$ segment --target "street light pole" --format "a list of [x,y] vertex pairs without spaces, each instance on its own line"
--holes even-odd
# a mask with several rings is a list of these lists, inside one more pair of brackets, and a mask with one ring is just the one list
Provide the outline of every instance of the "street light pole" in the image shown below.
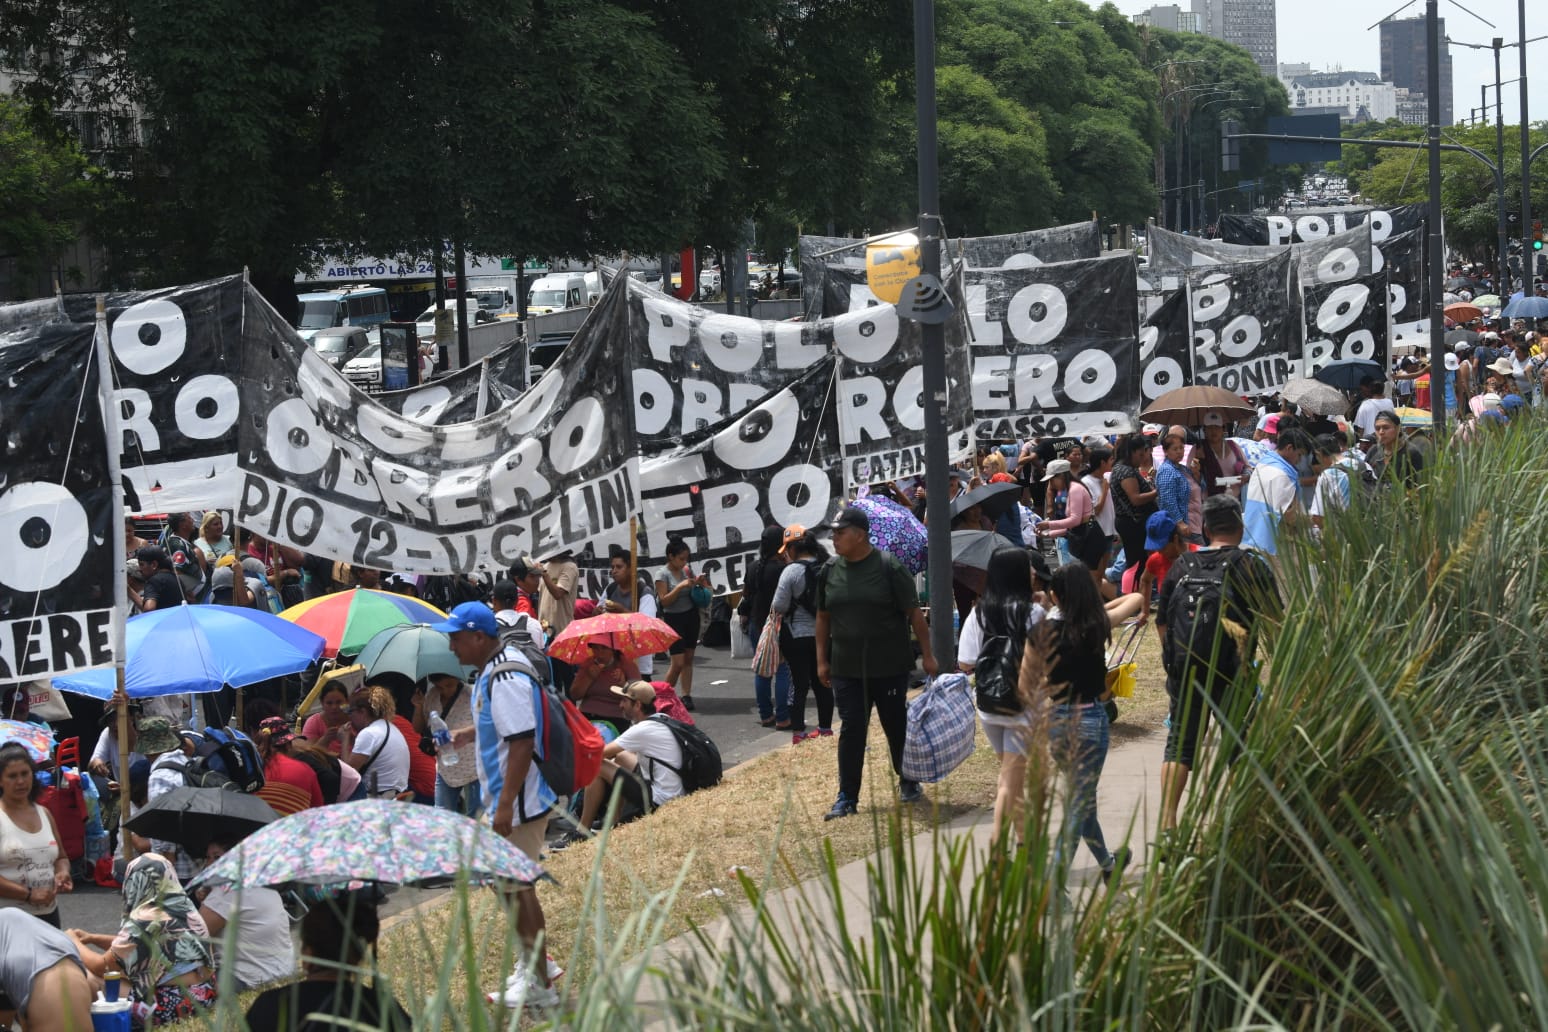
[[1522,201],[1521,206],[1522,262],[1522,288],[1525,295],[1529,296],[1535,293],[1536,260],[1529,237],[1531,224],[1530,171],[1527,62],[1526,9],[1525,0],[1518,0],[1519,38],[1520,147],[1522,163],[1521,174]]
[[[1510,292],[1509,287],[1507,205],[1503,186],[1497,191],[1498,203],[1498,274],[1496,279],[1497,293],[1508,299]],[[1496,164],[1502,178],[1504,166],[1503,123],[1501,100],[1501,50],[1504,44],[1503,37],[1494,37],[1492,41],[1495,69],[1496,151]],[[1529,259],[1523,253],[1523,263]]]
[[[1440,54],[1438,0],[1426,0],[1427,78],[1428,127],[1427,132],[1429,182],[1427,227],[1428,245],[1428,278],[1430,298],[1429,333],[1432,362],[1444,354],[1444,307],[1442,269],[1444,262],[1442,231],[1440,115]],[[1446,414],[1444,386],[1439,377],[1445,374],[1442,366],[1432,366],[1431,406],[1434,440],[1438,446],[1447,439],[1444,434]]]
[[[944,324],[924,323],[920,325],[922,350],[921,365],[923,391],[929,611],[930,648],[942,671],[956,670],[952,614],[951,519],[947,465],[949,460],[946,424],[947,386]],[[922,275],[939,277],[941,229],[938,172],[934,0],[915,0],[916,104],[920,254]]]

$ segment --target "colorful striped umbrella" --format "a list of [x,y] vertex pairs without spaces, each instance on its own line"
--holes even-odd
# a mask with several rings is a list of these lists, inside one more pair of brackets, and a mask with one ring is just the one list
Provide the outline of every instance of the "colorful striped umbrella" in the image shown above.
[[538,863],[494,832],[492,828],[446,809],[395,801],[370,799],[303,810],[260,828],[194,878],[189,884],[257,887],[305,884],[326,885],[363,881],[402,885],[453,881],[463,871],[472,882],[503,881],[532,884],[548,875]]
[[350,590],[326,595],[290,606],[281,613],[281,617],[322,636],[326,642],[324,656],[357,655],[375,635],[386,628],[403,624],[440,622],[447,615],[436,607],[409,596],[369,589],[356,588]]
[[572,622],[549,643],[548,655],[574,665],[580,665],[590,659],[589,647],[592,643],[607,645],[630,659],[663,651],[679,638],[678,633],[663,621],[642,613],[606,613]]

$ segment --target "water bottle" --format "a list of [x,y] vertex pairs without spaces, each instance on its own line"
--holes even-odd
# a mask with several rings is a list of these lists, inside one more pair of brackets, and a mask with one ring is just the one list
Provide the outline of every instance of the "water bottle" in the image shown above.
[[437,747],[437,756],[444,767],[456,767],[460,761],[460,757],[452,744],[451,731],[440,715],[438,710],[430,710],[428,718],[428,725]]

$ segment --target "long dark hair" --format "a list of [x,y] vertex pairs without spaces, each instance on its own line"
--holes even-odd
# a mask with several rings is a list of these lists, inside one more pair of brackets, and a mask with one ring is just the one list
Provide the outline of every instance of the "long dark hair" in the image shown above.
[[1025,635],[1032,604],[1031,566],[1026,549],[1006,548],[992,554],[989,561],[984,590],[977,603],[978,618],[986,638],[1000,636],[1019,637]]
[[830,557],[829,553],[811,530],[806,530],[801,536],[793,540],[790,544],[790,551],[797,552],[803,556],[825,562]]
[[1061,651],[1078,652],[1094,652],[1105,648],[1111,636],[1111,624],[1104,605],[1092,579],[1090,569],[1077,559],[1052,571],[1051,589],[1057,598],[1060,614],[1057,648]]
[[759,558],[765,560],[771,559],[780,552],[783,545],[784,530],[777,526],[769,526],[764,529],[760,539]]

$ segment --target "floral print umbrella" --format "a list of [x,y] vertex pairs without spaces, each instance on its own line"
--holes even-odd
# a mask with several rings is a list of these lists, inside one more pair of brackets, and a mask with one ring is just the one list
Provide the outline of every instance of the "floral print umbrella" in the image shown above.
[[0,745],[15,743],[22,745],[36,763],[44,764],[51,762],[55,744],[54,736],[48,727],[24,721],[8,720],[0,720]]
[[574,665],[584,664],[590,657],[589,645],[593,643],[607,645],[629,659],[664,651],[679,638],[677,632],[660,619],[641,613],[605,613],[572,622],[552,640],[548,648],[548,655]]
[[927,536],[925,525],[907,509],[890,499],[874,496],[865,496],[856,499],[850,504],[866,513],[870,523],[869,540],[874,547],[890,553],[911,573],[917,574],[925,571]]
[[189,886],[222,884],[258,887],[303,884],[325,885],[360,881],[402,885],[453,881],[463,871],[472,882],[507,881],[532,884],[548,875],[538,863],[483,824],[448,810],[392,800],[367,800],[307,809],[285,817],[257,831],[193,879]]

